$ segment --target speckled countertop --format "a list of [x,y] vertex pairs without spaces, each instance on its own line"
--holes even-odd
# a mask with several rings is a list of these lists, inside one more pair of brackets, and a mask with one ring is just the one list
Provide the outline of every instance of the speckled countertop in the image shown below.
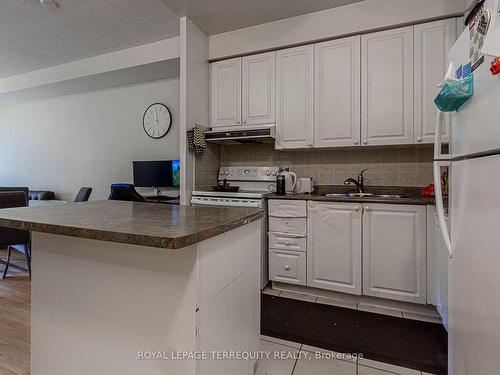
[[357,197],[331,197],[324,195],[330,193],[343,193],[346,191],[353,191],[352,189],[341,186],[335,186],[321,185],[316,187],[316,191],[311,194],[300,194],[294,193],[283,195],[279,195],[272,193],[266,195],[265,198],[270,199],[312,200],[318,201],[341,202],[374,203],[397,204],[420,205],[435,205],[435,199],[421,197],[421,188],[405,187],[366,187],[365,192],[376,194],[391,194],[400,195],[400,198]]
[[0,226],[74,237],[170,249],[176,249],[188,246],[229,231],[262,218],[264,214],[262,210],[242,208],[197,207],[117,201],[94,201],[77,204],[72,203],[51,206],[24,208],[0,209]]

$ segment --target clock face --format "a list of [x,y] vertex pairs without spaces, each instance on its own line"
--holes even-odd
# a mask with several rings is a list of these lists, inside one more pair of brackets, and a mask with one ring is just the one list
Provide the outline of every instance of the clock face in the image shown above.
[[144,130],[151,138],[158,139],[164,137],[169,131],[171,127],[172,121],[171,113],[167,107],[163,104],[159,103],[155,103],[148,107],[145,112],[143,118],[143,126]]

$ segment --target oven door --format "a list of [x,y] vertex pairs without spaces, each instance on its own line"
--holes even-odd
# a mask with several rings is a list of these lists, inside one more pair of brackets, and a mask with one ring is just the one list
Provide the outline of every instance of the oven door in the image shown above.
[[193,196],[190,203],[194,206],[207,206],[230,207],[253,208],[262,208],[262,199],[229,198],[223,197],[211,197],[197,196]]

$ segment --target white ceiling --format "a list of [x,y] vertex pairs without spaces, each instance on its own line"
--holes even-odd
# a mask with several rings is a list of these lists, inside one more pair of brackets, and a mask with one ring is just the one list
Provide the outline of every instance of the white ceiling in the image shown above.
[[38,0],[0,0],[0,78],[45,68],[51,66],[157,41],[179,35],[179,19],[159,0],[58,0],[62,7],[51,9],[42,7]]
[[165,4],[176,14],[180,16],[189,16],[198,26],[203,31],[208,35],[215,34],[260,24],[313,12],[355,3],[364,0],[160,0]]

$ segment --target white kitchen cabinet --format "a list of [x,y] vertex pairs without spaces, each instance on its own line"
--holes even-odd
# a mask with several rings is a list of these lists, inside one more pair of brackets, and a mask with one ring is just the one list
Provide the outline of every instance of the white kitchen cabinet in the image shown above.
[[275,124],[275,52],[270,52],[261,54],[248,56],[242,58],[242,124],[246,126],[268,124]]
[[349,204],[308,201],[308,246],[307,259],[307,286],[361,295],[361,218],[362,212],[360,204]]
[[363,225],[363,294],[371,296],[424,304],[426,303],[426,207],[413,205],[372,204],[364,206]]
[[308,148],[313,146],[314,96],[314,45],[310,45],[287,49],[276,52],[276,141],[275,145],[276,149]]
[[223,127],[241,125],[241,69],[242,61],[241,57],[217,62],[211,64],[211,94],[210,98],[211,104],[211,127]]
[[408,144],[413,143],[413,95],[413,68],[414,64],[413,55],[413,26],[368,34],[361,37],[362,48],[361,53],[362,57],[361,90],[362,94],[361,127],[362,145],[379,145]]
[[[449,65],[448,51],[456,40],[457,27],[457,23],[455,19],[448,19],[439,21],[416,25],[414,29],[415,37],[415,64],[414,68],[415,72],[415,86],[414,117],[415,143],[434,143],[435,131],[437,109],[434,103],[434,100],[440,89],[436,86],[443,80]],[[448,137],[449,124],[446,124],[442,140],[446,141]]]
[[315,44],[315,94],[314,147],[356,146],[360,144],[360,46],[361,36],[356,36]]
[[270,280],[300,285],[306,285],[306,253],[297,251],[291,251],[275,249],[270,249]]

